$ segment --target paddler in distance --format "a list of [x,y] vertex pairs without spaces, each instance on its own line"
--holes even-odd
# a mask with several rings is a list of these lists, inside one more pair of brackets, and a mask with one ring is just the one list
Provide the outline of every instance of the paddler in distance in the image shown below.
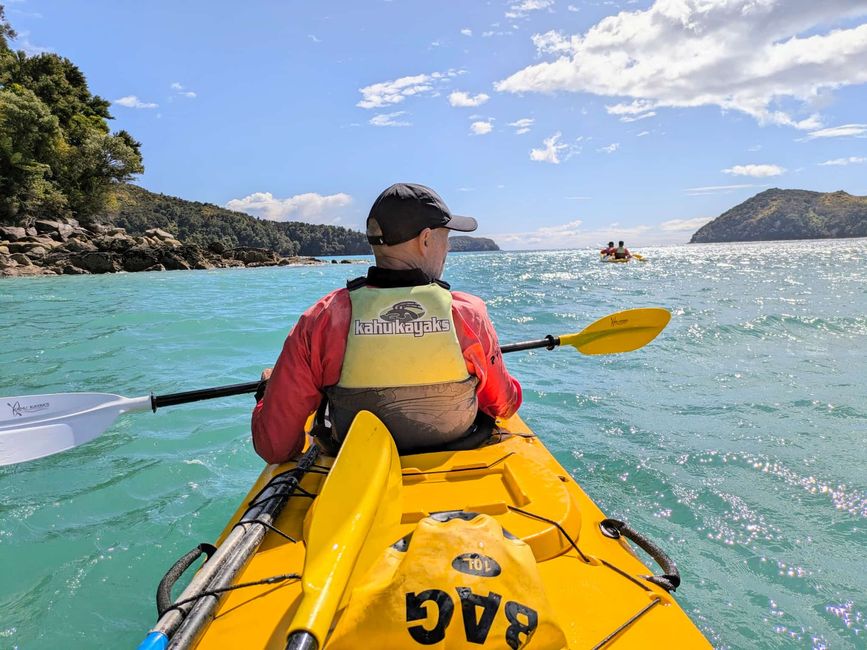
[[371,207],[366,226],[376,263],[367,273],[319,300],[299,318],[286,340],[274,368],[263,371],[267,384],[252,414],[252,440],[257,453],[269,463],[286,462],[303,448],[305,420],[327,401],[331,430],[317,435],[324,446],[333,450],[339,446],[359,410],[373,411],[389,428],[401,453],[472,448],[489,438],[492,418],[513,416],[522,402],[521,387],[504,366],[496,333],[481,298],[452,290],[441,278],[448,250],[448,231],[472,232],[478,227],[475,219],[453,215],[436,192],[422,185],[399,183],[383,191]]
[[607,246],[600,251],[600,254],[604,256],[609,256],[613,255],[616,249],[614,245],[613,241],[609,241]]
[[614,258],[617,259],[631,259],[633,256],[631,252],[624,246],[624,241],[620,240],[618,246],[613,252]]

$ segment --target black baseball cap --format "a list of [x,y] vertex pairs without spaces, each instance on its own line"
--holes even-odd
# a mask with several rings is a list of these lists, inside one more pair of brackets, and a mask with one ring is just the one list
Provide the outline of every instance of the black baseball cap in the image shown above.
[[369,213],[368,220],[375,219],[382,232],[382,236],[368,236],[369,243],[373,245],[396,245],[414,238],[425,228],[444,228],[468,233],[477,229],[477,222],[474,218],[452,215],[445,203],[437,193],[423,185],[408,183],[397,183],[383,191],[375,201]]

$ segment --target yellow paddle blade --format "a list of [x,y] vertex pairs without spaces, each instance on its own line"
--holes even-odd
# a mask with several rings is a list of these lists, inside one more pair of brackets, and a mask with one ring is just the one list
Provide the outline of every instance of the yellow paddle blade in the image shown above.
[[290,632],[302,630],[311,633],[322,648],[338,608],[347,600],[354,581],[365,573],[387,546],[395,541],[396,530],[400,523],[402,478],[399,458],[391,435],[384,424],[370,412],[360,411],[355,419],[319,495],[314,503],[306,544],[306,555],[302,578],[302,598],[291,624]]
[[666,326],[670,320],[670,312],[661,308],[637,308],[619,312],[603,317],[586,328],[579,333],[560,336],[560,345],[572,345],[582,353],[588,355],[621,353],[638,349],[653,340]]

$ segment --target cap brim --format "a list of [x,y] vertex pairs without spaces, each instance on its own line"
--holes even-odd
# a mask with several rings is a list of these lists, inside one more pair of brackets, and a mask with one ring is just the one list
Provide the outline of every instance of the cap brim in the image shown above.
[[469,217],[452,215],[450,220],[444,227],[451,230],[463,232],[471,232],[476,230],[478,226],[476,219]]

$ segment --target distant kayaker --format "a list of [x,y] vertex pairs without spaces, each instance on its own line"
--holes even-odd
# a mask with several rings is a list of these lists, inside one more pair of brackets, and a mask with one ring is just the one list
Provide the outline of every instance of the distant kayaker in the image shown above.
[[618,246],[613,253],[615,259],[629,259],[633,257],[629,250],[624,246],[624,241],[619,241]]
[[606,256],[614,255],[615,249],[613,241],[608,243],[607,247],[603,248],[600,252],[601,255]]
[[505,369],[496,334],[481,298],[452,290],[441,278],[448,249],[449,230],[468,232],[477,229],[476,219],[453,215],[435,191],[418,184],[395,184],[384,191],[374,202],[367,220],[367,236],[376,259],[365,277],[360,277],[322,298],[301,316],[287,338],[275,366],[262,372],[267,385],[252,414],[252,438],[257,453],[269,463],[285,462],[301,450],[304,440],[303,428],[307,418],[327,400],[332,430],[320,436],[325,446],[338,447],[355,415],[362,409],[371,411],[387,424],[401,453],[439,448],[468,448],[476,446],[489,436],[484,430],[494,417],[511,417],[523,401],[520,384]]

